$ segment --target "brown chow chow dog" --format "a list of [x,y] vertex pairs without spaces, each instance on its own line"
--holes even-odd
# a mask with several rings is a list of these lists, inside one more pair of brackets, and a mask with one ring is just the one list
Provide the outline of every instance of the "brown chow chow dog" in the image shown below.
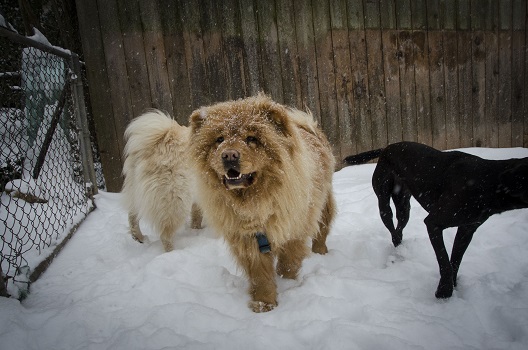
[[277,257],[276,273],[285,278],[296,279],[302,263],[309,252],[306,240],[312,238],[312,252],[327,254],[326,240],[335,211],[335,203],[332,191],[332,177],[334,170],[334,158],[328,141],[310,114],[278,104],[263,94],[245,99],[220,103],[194,111],[190,118],[190,154],[197,176],[198,195],[203,212],[211,226],[223,235],[238,263],[244,270],[249,280],[251,297],[250,308],[256,312],[271,311],[277,304],[277,297],[274,262]]

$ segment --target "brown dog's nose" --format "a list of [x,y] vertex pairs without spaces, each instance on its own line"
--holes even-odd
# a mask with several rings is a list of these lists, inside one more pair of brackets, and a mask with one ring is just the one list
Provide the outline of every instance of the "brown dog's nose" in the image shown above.
[[227,150],[225,150],[222,154],[222,158],[224,162],[231,162],[238,161],[240,156],[239,152],[237,150],[229,149]]

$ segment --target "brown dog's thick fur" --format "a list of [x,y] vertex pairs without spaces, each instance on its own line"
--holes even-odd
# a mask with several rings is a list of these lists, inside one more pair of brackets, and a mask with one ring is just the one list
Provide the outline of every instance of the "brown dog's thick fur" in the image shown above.
[[[244,270],[249,280],[251,297],[250,308],[257,313],[272,310],[277,304],[277,297],[274,262],[277,257],[276,273],[285,278],[295,279],[309,251],[306,244],[309,237],[313,240],[312,251],[322,254],[327,253],[326,238],[336,209],[332,191],[332,178],[335,162],[328,141],[310,114],[278,104],[262,94],[245,99],[220,103],[197,110],[190,117],[191,134],[189,155],[195,168],[200,202],[204,215],[212,226],[223,235],[238,263]],[[271,253],[260,253],[256,235],[259,231],[265,233],[271,247]]]

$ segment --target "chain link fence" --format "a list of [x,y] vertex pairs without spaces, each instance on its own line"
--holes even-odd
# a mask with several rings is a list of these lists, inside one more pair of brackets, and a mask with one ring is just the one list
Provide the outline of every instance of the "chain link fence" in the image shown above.
[[92,154],[93,143],[90,138],[83,92],[81,67],[77,55],[50,45],[43,39],[25,37],[0,26],[0,47],[5,48],[0,51],[0,190],[1,194],[0,213],[0,294],[23,298],[29,290],[29,285],[42,273],[88,213],[94,208],[93,197],[102,181],[102,176],[97,177]]

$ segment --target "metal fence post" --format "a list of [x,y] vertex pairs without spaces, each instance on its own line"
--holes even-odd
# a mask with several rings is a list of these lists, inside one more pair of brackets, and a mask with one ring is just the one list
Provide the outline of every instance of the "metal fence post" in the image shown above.
[[80,137],[79,137],[84,179],[86,184],[90,184],[86,191],[90,197],[98,193],[96,178],[94,168],[90,137],[86,112],[83,89],[81,78],[81,68],[79,59],[77,54],[73,53],[71,55],[71,61],[72,73],[70,76],[71,82],[74,111],[77,123],[80,129]]
[[1,266],[0,264],[0,297],[7,297],[8,295],[6,287],[6,282],[4,278]]

